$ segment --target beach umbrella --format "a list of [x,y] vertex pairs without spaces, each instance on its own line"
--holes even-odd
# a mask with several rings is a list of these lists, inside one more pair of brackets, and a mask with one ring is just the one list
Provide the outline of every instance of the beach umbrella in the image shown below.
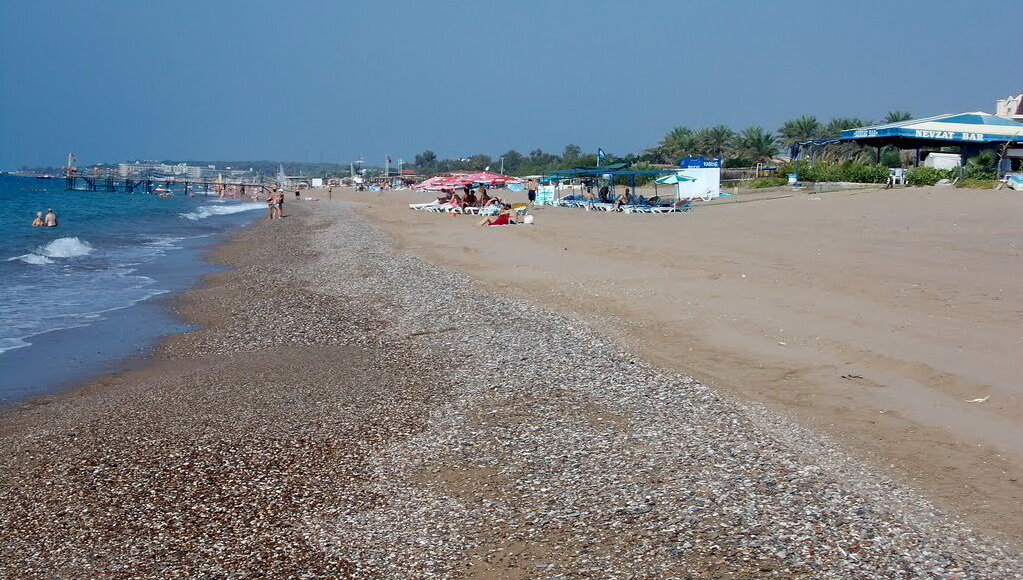
[[477,183],[501,185],[509,183],[519,183],[522,181],[515,177],[498,173],[485,171],[466,174],[465,177],[473,179],[473,183]]
[[676,184],[682,182],[688,182],[695,181],[695,179],[683,175],[675,174],[671,174],[660,177],[655,180],[657,184]]

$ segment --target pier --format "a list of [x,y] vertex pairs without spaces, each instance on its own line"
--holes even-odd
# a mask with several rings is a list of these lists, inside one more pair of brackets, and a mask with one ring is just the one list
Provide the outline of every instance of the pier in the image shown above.
[[65,176],[65,190],[70,191],[141,193],[154,194],[157,188],[163,188],[170,191],[183,188],[185,192],[206,193],[216,191],[218,187],[233,188],[240,192],[244,192],[248,189],[256,189],[260,191],[270,191],[274,188],[275,184],[232,182],[162,178],[144,178],[136,179],[120,177],[88,176],[70,174]]

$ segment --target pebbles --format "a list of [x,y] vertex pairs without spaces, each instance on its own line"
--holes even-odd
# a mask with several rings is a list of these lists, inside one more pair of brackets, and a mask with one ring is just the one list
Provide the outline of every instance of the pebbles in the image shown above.
[[193,294],[188,311],[219,313],[207,328],[166,345],[162,362],[157,371],[92,395],[9,414],[0,450],[0,576],[222,577],[543,578],[793,578],[1016,578],[1022,569],[1018,555],[944,517],[914,493],[848,459],[839,447],[764,410],[727,399],[691,379],[648,366],[581,322],[513,301],[486,296],[466,278],[395,250],[377,230],[341,206],[317,204],[322,215],[264,223],[241,236],[248,248],[232,261],[241,267]]

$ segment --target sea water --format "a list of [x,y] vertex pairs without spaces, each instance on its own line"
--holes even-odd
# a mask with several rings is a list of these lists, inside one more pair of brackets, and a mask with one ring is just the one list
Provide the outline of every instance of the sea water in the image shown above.
[[[219,200],[204,193],[189,195],[179,189],[169,198],[142,193],[64,191],[63,179],[41,179],[0,175],[0,196],[4,209],[0,216],[0,407],[40,394],[53,392],[75,380],[110,369],[112,362],[142,352],[160,336],[183,328],[158,298],[188,287],[214,268],[201,258],[224,234],[262,215],[265,204],[244,200]],[[58,228],[30,227],[35,214],[52,208],[58,215]]]

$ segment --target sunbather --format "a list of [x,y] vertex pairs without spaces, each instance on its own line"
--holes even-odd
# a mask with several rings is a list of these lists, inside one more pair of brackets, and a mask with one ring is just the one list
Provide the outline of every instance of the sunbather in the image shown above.
[[455,207],[460,209],[465,207],[465,202],[461,196],[456,193],[452,192],[448,203]]
[[615,200],[610,211],[621,211],[621,207],[626,204],[630,202],[632,198],[629,188],[626,188],[624,193]]
[[485,217],[480,221],[478,225],[481,226],[511,225],[515,224],[514,218],[517,217],[517,212],[508,204],[503,204],[501,209],[497,215],[493,217]]

